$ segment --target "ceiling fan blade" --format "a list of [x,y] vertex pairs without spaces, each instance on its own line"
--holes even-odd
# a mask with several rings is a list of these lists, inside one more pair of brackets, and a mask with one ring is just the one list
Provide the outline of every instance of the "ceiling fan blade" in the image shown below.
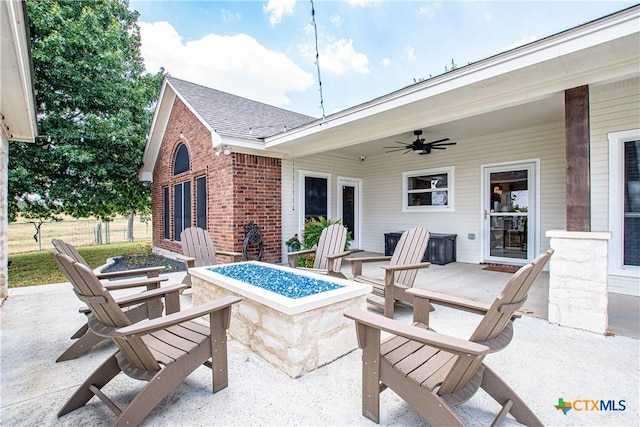
[[435,146],[431,146],[433,147],[430,147],[430,149],[433,149],[446,150],[446,147]]
[[458,143],[454,142],[449,142],[451,143],[433,143],[430,145],[435,146],[448,146],[455,145]]
[[443,139],[442,139],[434,141],[429,142],[429,144],[433,144],[442,142],[451,140],[449,138],[445,138]]
[[406,147],[402,148],[392,147],[384,147],[382,148],[392,149],[388,151],[385,152],[387,153],[399,151],[406,150],[408,149]]

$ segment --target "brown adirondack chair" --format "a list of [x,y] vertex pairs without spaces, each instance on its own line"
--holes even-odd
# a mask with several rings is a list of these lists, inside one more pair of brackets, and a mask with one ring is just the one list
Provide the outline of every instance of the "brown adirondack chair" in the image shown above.
[[[342,278],[346,278],[341,272],[342,259],[355,251],[345,251],[348,229],[341,224],[332,224],[322,230],[317,246],[311,249],[297,251],[288,253],[288,258],[290,267],[297,268],[303,268],[318,273]],[[306,268],[297,266],[300,255],[307,255],[315,253],[314,264],[312,268]]]
[[177,254],[176,258],[186,264],[186,274],[183,283],[191,287],[191,276],[189,272],[189,268],[204,266],[217,265],[217,255],[228,256],[231,262],[237,262],[241,260],[243,254],[239,252],[216,250],[208,231],[198,227],[190,227],[182,231],[180,235],[182,246],[182,254]]
[[[148,278],[157,277],[165,268],[161,266],[156,267],[150,267],[106,273],[97,273],[98,279],[106,279],[110,280],[115,279],[123,279],[140,276],[147,276]],[[60,239],[51,239],[55,250],[59,253],[63,253],[71,257],[74,261],[79,262],[87,266],[90,266],[73,245],[66,242]],[[119,283],[120,288],[123,288],[122,284],[127,283],[120,280]]]
[[[242,300],[238,297],[228,296],[200,306],[180,311],[179,293],[174,291],[166,301],[167,315],[159,318],[144,320],[134,324],[123,312],[110,293],[102,284],[91,269],[62,254],[55,254],[69,277],[79,298],[88,304],[92,311],[88,314],[90,329],[98,335],[112,339],[119,349],[93,372],[71,397],[58,413],[59,417],[83,406],[95,395],[117,415],[114,425],[138,425],[159,402],[171,392],[192,372],[202,364],[212,369],[213,393],[228,386],[227,358],[227,341],[226,330],[230,324],[231,305]],[[101,389],[121,372],[134,379],[146,382],[127,406],[121,410]],[[205,315],[209,317],[209,324],[195,320]],[[184,289],[184,284],[174,287]]]
[[[419,289],[406,291],[414,296],[414,325],[409,325],[369,312],[356,310],[345,313],[347,317],[355,320],[359,345],[363,350],[363,415],[375,422],[379,422],[379,393],[388,386],[408,403],[430,424],[451,426],[464,424],[451,408],[470,399],[481,387],[502,406],[493,424],[498,426],[509,413],[519,422],[529,426],[542,426],[541,422],[527,405],[496,373],[483,363],[485,355],[504,349],[513,338],[513,322],[518,316],[516,312],[526,300],[528,291],[554,251],[550,250],[541,254],[531,263],[518,270],[509,281],[497,299],[489,305]],[[438,304],[475,313],[483,316],[472,336],[467,340],[437,333],[429,328],[429,304]],[[391,336],[381,342],[380,331],[390,332]]]
[[[400,301],[412,304],[412,296],[406,292],[412,287],[419,269],[430,267],[430,262],[421,262],[428,245],[429,237],[429,232],[420,226],[405,231],[400,238],[392,256],[363,257],[359,258],[346,258],[351,264],[354,280],[360,282],[369,284],[373,286],[373,296],[367,299],[369,303],[384,310],[384,315],[393,319],[395,302]],[[380,266],[386,272],[383,280],[362,275],[362,263],[381,261],[389,261],[388,265]]]
[[[108,273],[96,273],[97,277],[102,280],[104,286],[109,290],[117,290],[144,287],[148,290],[157,289],[166,278],[160,278],[159,274],[165,267],[150,267],[146,268]],[[98,336],[89,330],[87,322],[74,333],[70,338],[76,341],[56,359],[56,362],[71,360],[86,354],[97,344],[106,339]],[[163,305],[160,297],[138,304],[133,304],[131,298],[123,297],[116,300],[118,303],[122,303],[130,320],[134,322],[147,318],[154,318],[162,315]],[[52,239],[53,246],[59,254],[65,254],[75,261],[89,267],[88,263],[78,252],[74,246],[59,239]],[[88,313],[89,309],[85,307],[79,311],[84,314]],[[128,280],[122,278],[134,277]],[[144,275],[148,277],[135,277]]]

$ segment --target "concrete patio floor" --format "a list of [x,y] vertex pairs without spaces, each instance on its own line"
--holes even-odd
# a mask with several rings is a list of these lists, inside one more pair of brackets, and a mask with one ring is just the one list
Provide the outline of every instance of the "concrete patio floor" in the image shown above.
[[[533,409],[545,425],[639,425],[640,390],[639,366],[640,348],[638,339],[622,335],[606,336],[550,324],[546,320],[546,296],[548,279],[543,276],[534,286],[524,311],[528,313],[516,322],[514,340],[504,351],[488,356],[485,362],[500,374]],[[142,424],[150,426],[248,425],[375,425],[361,415],[361,353],[359,349],[298,379],[292,379],[271,366],[236,341],[229,340],[229,387],[215,394],[211,394],[211,377],[209,369],[201,366],[152,411]],[[106,406],[94,398],[86,406],[58,419],[56,413],[81,382],[115,350],[113,344],[103,343],[90,353],[78,359],[59,363],[53,362],[71,343],[69,337],[85,320],[76,310],[82,306],[67,283],[12,289],[0,309],[0,426],[44,426],[109,425],[116,419]],[[484,271],[481,266],[457,263],[444,266],[433,266],[418,277],[416,286],[485,301],[493,299],[511,275],[505,273]],[[424,419],[389,389],[381,394],[381,425],[425,425]],[[477,316],[439,307],[431,316],[433,327],[440,332],[467,338],[477,322]],[[472,399],[456,408],[457,413],[469,426],[488,426],[498,409],[494,401],[480,390]],[[625,400],[625,411],[569,411],[566,415],[554,408],[560,397],[566,402],[577,400]],[[123,406],[142,385],[120,374],[103,390]],[[396,319],[410,321],[410,307],[397,306]],[[625,299],[624,303],[638,313],[637,300]],[[167,275],[171,282],[181,281],[182,273]],[[182,297],[183,308],[191,304],[189,294]],[[508,417],[504,425],[519,425],[516,421]]]

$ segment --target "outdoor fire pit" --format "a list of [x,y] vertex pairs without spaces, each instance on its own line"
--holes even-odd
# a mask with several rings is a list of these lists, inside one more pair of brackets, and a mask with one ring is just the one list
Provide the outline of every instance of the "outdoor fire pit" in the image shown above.
[[198,305],[228,295],[242,296],[244,300],[232,308],[232,317],[229,334],[273,365],[293,378],[297,378],[354,350],[357,346],[353,322],[343,316],[344,311],[353,308],[366,308],[366,297],[371,291],[371,286],[342,279],[320,275],[302,270],[255,261],[190,269],[193,279],[193,304]]

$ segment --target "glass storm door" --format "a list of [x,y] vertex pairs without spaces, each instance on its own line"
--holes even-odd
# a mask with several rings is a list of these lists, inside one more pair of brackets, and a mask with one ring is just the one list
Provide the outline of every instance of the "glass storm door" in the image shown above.
[[493,263],[523,264],[531,260],[535,243],[535,178],[535,163],[524,163],[520,164],[484,167],[483,191],[484,245],[484,261]]
[[360,195],[360,181],[355,179],[343,178],[338,178],[338,194],[339,200],[338,213],[340,221],[349,231],[353,240],[349,248],[360,248],[360,205],[359,201]]

